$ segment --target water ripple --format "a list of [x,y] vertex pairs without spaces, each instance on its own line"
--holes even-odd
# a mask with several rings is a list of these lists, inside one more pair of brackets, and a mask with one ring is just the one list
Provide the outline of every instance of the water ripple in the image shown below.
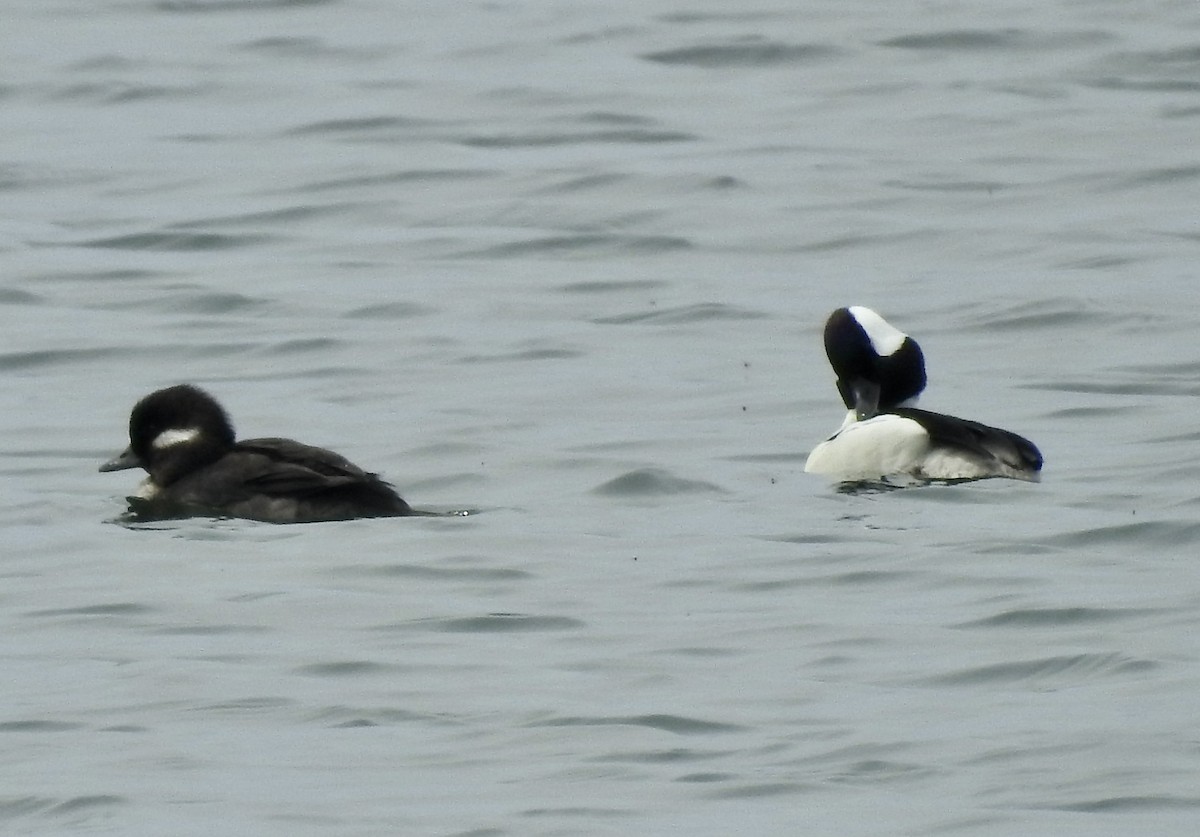
[[1175,166],[1153,167],[1134,171],[1114,181],[1110,186],[1114,190],[1140,189],[1144,187],[1166,184],[1185,184],[1200,178],[1200,165],[1179,165]]
[[1072,811],[1094,813],[1148,811],[1189,810],[1200,808],[1200,797],[1185,797],[1170,795],[1121,795],[1111,797],[1056,806],[1052,806],[1054,810]]
[[1189,521],[1178,522],[1168,521],[1148,521],[1087,528],[1046,538],[1045,543],[1070,548],[1091,547],[1099,545],[1128,545],[1168,547],[1190,546],[1200,541],[1200,523]]
[[439,581],[474,582],[517,581],[534,577],[528,571],[510,568],[470,567],[436,567],[412,564],[382,564],[384,565],[350,567],[339,570],[338,574],[345,574],[408,578]]
[[303,192],[317,192],[333,190],[356,190],[407,183],[430,183],[444,181],[477,180],[496,176],[496,172],[483,169],[407,169],[393,172],[358,176],[349,176],[326,180],[317,181],[297,187],[294,191]]
[[1159,50],[1122,52],[1107,56],[1096,65],[1096,76],[1082,80],[1085,85],[1103,90],[1175,93],[1193,93],[1200,89],[1200,49],[1194,46],[1185,46]]
[[466,364],[474,364],[522,361],[560,360],[582,357],[585,353],[579,350],[563,348],[533,348],[525,350],[491,355],[467,355],[457,359],[456,362]]
[[529,615],[510,613],[493,613],[484,616],[424,619],[378,626],[378,630],[428,630],[450,633],[497,633],[554,631],[573,630],[585,627],[585,623],[572,617]]
[[83,361],[94,361],[117,357],[122,353],[114,349],[70,349],[23,351],[0,354],[0,370],[11,371],[21,371],[59,365],[73,365]]
[[400,128],[422,127],[432,124],[427,121],[395,116],[374,116],[370,117],[346,118],[312,122],[287,130],[285,134],[296,136],[338,134],[350,134],[369,133]]
[[977,686],[981,685],[1026,683],[1045,688],[1078,683],[1082,680],[1131,673],[1143,673],[1156,667],[1157,663],[1116,653],[1104,654],[1093,653],[1052,657],[971,667],[918,681],[926,685],[939,686]]
[[409,319],[437,313],[437,309],[427,306],[414,303],[402,302],[392,302],[390,303],[378,303],[353,309],[344,313],[344,317],[354,319],[383,319],[390,320]]
[[1092,30],[1053,32],[1042,32],[1017,28],[998,28],[994,29],[961,29],[900,36],[879,42],[881,46],[914,50],[965,51],[1003,50],[1012,51],[1035,50],[1048,50],[1097,44],[1113,40],[1114,36],[1107,32]]
[[84,616],[114,616],[141,615],[155,612],[154,608],[136,603],[113,603],[111,604],[92,605],[69,608],[50,609],[30,612],[26,616],[39,617]]
[[512,148],[533,148],[590,144],[657,144],[695,141],[698,137],[693,134],[679,131],[625,128],[585,131],[561,132],[550,131],[508,134],[479,135],[462,138],[459,142],[470,147],[507,149]]
[[308,59],[319,58],[329,58],[339,60],[368,60],[380,57],[382,50],[369,47],[357,47],[340,44],[335,46],[318,37],[290,36],[274,36],[256,39],[239,45],[237,49],[249,52],[259,52],[274,56]]
[[591,761],[601,763],[615,762],[620,763],[669,764],[688,763],[725,757],[731,755],[731,751],[698,750],[691,748],[670,748],[608,753],[591,757]]
[[744,727],[734,724],[710,721],[670,714],[649,714],[633,716],[580,716],[564,717],[534,722],[528,725],[536,727],[587,726],[637,726],[651,728],[682,735],[725,733],[741,731]]
[[333,662],[307,664],[294,669],[299,674],[322,677],[336,677],[357,676],[367,674],[373,674],[388,670],[392,667],[368,661],[341,661]]
[[696,323],[717,320],[738,320],[759,319],[767,317],[766,313],[721,303],[698,303],[692,305],[643,311],[608,317],[594,318],[592,322],[598,324],[612,324],[619,325],[639,323],[668,324]]
[[339,705],[325,708],[315,713],[312,717],[315,721],[326,723],[338,728],[346,728],[369,727],[417,721],[427,724],[444,725],[451,723],[450,717],[443,712],[432,715],[400,709],[388,708],[374,708],[368,709]]
[[119,104],[156,99],[180,99],[192,100],[214,92],[211,88],[204,86],[173,87],[155,84],[135,84],[119,81],[91,82],[67,85],[52,91],[51,98],[60,101],[84,102],[88,101],[109,104]]
[[44,297],[25,291],[17,289],[2,289],[0,292],[0,303],[4,304],[27,305],[43,304],[47,301]]
[[591,255],[608,252],[634,254],[657,254],[689,249],[693,246],[689,240],[674,236],[597,233],[584,233],[571,235],[557,235],[497,245],[469,252],[465,256],[491,258],[524,258],[540,256]]
[[80,824],[79,815],[98,809],[104,809],[119,805],[128,805],[131,801],[122,796],[103,794],[77,796],[63,799],[47,797],[27,796],[0,797],[0,820],[12,819],[38,814],[48,818],[58,818],[70,816],[73,823]]
[[1063,607],[1059,608],[1023,608],[1010,610],[988,617],[959,624],[955,627],[967,628],[980,627],[1006,627],[1010,626],[1023,627],[1064,626],[1114,621],[1146,615],[1154,611],[1135,609],[1109,609],[1082,607]]
[[277,9],[299,8],[334,4],[340,0],[158,0],[155,7],[164,12],[191,13],[224,12],[230,11],[249,12]]
[[166,636],[216,636],[246,634],[257,634],[268,633],[271,629],[265,626],[259,625],[213,624],[189,625],[159,629],[153,633]]
[[755,38],[723,44],[714,44],[674,49],[644,54],[643,59],[653,62],[671,65],[684,65],[708,68],[744,67],[761,67],[796,64],[828,59],[841,53],[838,48],[825,44],[793,44]]
[[36,720],[25,720],[0,722],[0,733],[49,732],[61,732],[75,730],[81,728],[82,724],[71,722],[38,719]]
[[1158,395],[1176,395],[1191,396],[1200,395],[1200,382],[1192,381],[1148,381],[1141,379],[1134,379],[1124,382],[1111,382],[1111,374],[1104,374],[1099,381],[1062,381],[1043,383],[1022,384],[1025,389],[1057,392],[1127,396]]
[[666,496],[699,492],[723,492],[720,487],[711,483],[680,478],[663,469],[653,468],[643,468],[629,472],[602,484],[593,489],[594,494],[605,496],[637,498],[651,496]]
[[[798,782],[763,782],[739,785],[733,788],[723,789],[710,794],[713,799],[747,799],[768,798],[777,796],[802,793],[809,794],[817,788],[814,784]],[[706,781],[718,781],[721,779],[706,779]]]
[[1200,81],[1172,79],[1147,80],[1110,77],[1102,77],[1086,82],[1090,86],[1101,90],[1154,92],[1165,93],[1194,93],[1200,91]]
[[226,713],[246,713],[271,712],[293,706],[296,702],[288,698],[251,696],[195,706],[194,711],[203,712]]
[[165,307],[172,311],[199,314],[227,314],[264,308],[267,304],[266,300],[257,299],[233,292],[220,292],[199,291],[185,295],[172,294],[168,301],[156,301],[157,305]]
[[1047,297],[1032,301],[1020,301],[1007,306],[991,306],[965,317],[963,321],[973,329],[1002,333],[1038,329],[1048,329],[1056,331],[1072,330],[1084,326],[1096,326],[1115,322],[1112,312],[1075,298],[1057,297]]
[[560,286],[559,291],[566,293],[591,294],[614,293],[639,290],[652,290],[664,288],[668,284],[662,280],[644,279],[637,280],[605,280],[576,282]]
[[182,251],[211,251],[235,249],[260,244],[272,239],[268,236],[257,234],[228,234],[172,231],[138,233],[87,240],[77,243],[78,247],[87,247],[126,250],[155,250],[175,252]]
[[932,179],[919,181],[891,180],[884,181],[883,185],[890,187],[918,191],[954,193],[971,193],[976,192],[990,195],[1005,189],[1010,188],[1012,184],[995,181],[963,180],[937,180]]

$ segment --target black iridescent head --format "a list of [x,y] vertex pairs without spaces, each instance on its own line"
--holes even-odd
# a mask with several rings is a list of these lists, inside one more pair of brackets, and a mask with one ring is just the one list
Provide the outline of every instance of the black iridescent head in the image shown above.
[[853,409],[860,420],[914,401],[925,388],[926,378],[923,354],[917,342],[893,327],[871,309],[858,306],[837,309],[828,319],[824,332],[825,349],[830,362],[838,377],[837,386],[847,408]]
[[125,468],[140,467],[148,471],[158,484],[167,485],[180,475],[220,456],[233,447],[235,440],[234,430],[228,416],[216,400],[206,392],[192,385],[177,385],[154,392],[140,400],[132,410],[129,425],[130,447],[122,454],[103,466],[100,470],[119,470]]
[[199,430],[216,441],[232,446],[235,438],[233,427],[225,411],[213,397],[203,390],[192,385],[182,384],[155,391],[137,402],[131,413],[129,430],[131,445],[138,455],[146,458],[149,448],[157,443],[159,447],[169,446],[169,442],[162,434],[171,431]]

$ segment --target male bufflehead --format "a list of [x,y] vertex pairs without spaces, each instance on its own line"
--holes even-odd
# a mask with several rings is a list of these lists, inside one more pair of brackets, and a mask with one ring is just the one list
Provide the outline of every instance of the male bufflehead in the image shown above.
[[915,408],[915,404],[926,383],[923,353],[915,340],[892,326],[871,309],[855,306],[836,310],[827,321],[824,332],[825,351],[838,378],[837,387],[849,412],[838,432],[812,450],[804,468],[808,472],[834,476],[843,481],[871,481],[899,477],[921,480],[968,480],[999,476],[1037,482],[1044,459],[1034,444],[1017,434],[971,421]]
[[408,515],[412,510],[390,485],[331,451],[278,437],[237,441],[227,413],[209,393],[190,385],[178,385],[151,393],[134,405],[129,424],[130,447],[99,468],[103,472],[139,467],[150,473],[136,495],[129,498],[131,509],[142,519],[206,516],[237,517],[276,523],[311,522]]

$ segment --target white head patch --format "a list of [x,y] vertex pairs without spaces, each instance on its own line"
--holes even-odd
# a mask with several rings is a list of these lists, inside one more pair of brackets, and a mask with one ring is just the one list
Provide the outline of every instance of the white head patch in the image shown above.
[[180,444],[184,444],[192,441],[199,437],[201,433],[200,428],[169,429],[162,432],[152,440],[151,447],[157,450],[163,450]]
[[890,356],[898,350],[908,336],[892,326],[873,310],[860,306],[852,306],[848,310],[866,333],[876,353],[882,357]]

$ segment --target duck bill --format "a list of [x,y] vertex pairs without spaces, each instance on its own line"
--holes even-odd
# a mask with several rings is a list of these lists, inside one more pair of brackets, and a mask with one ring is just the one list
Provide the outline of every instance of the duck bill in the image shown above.
[[132,447],[128,447],[120,454],[101,465],[99,469],[100,472],[108,472],[143,467],[139,457],[133,452]]
[[858,421],[863,421],[876,415],[879,410],[879,401],[881,389],[879,383],[862,378],[856,378],[844,383],[843,395],[848,407],[854,410]]

